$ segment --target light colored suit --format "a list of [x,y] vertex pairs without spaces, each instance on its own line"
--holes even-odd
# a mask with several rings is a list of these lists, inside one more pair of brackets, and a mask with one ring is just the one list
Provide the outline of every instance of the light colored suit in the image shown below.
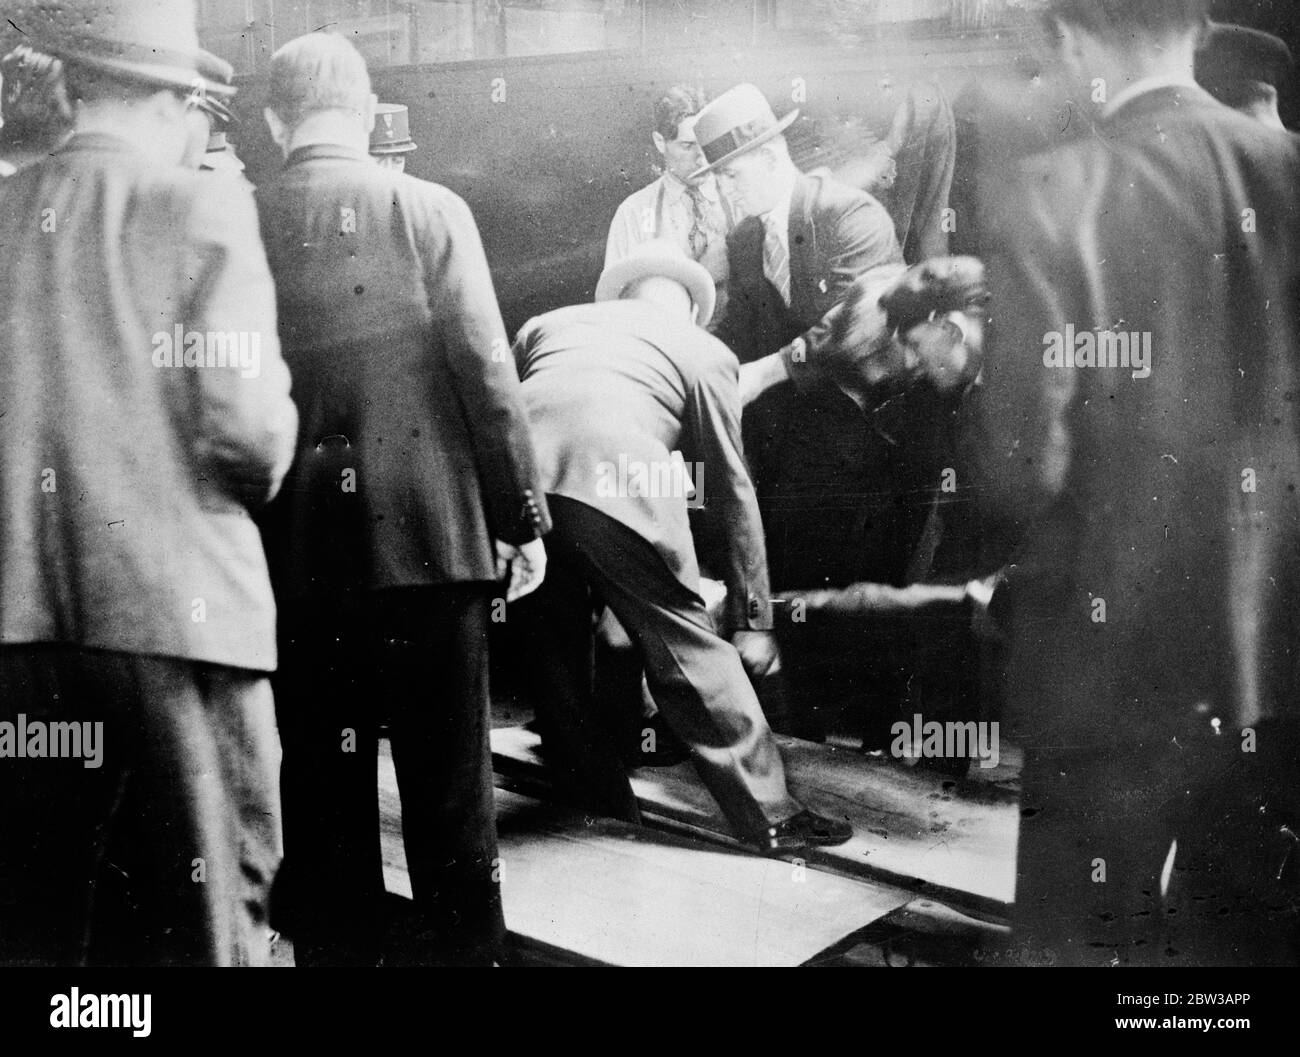
[[[124,142],[105,136],[78,136],[46,162],[26,169],[6,181],[0,203],[0,392],[5,394],[0,441],[0,643],[59,642],[139,654],[158,655],[267,671],[275,667],[274,604],[259,535],[248,510],[274,495],[292,456],[297,418],[277,337],[273,291],[249,189],[235,181],[212,180],[178,169],[158,169]],[[183,335],[227,333],[244,334],[247,350],[257,343],[256,367],[158,366],[180,327]]]
[[102,758],[96,764],[9,757],[0,764],[0,800],[15,821],[0,850],[0,963],[144,962],[243,965],[267,960],[269,890],[280,856],[276,737],[268,671],[275,667],[275,608],[258,532],[249,511],[275,495],[292,455],[297,419],[278,346],[273,292],[249,187],[156,163],[123,139],[98,134],[74,136],[59,152],[6,180],[0,200],[0,725],[101,723]]

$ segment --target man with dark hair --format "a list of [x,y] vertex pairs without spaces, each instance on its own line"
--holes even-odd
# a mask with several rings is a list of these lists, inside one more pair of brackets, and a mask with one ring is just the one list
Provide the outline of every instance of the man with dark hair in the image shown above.
[[1101,107],[1095,134],[1026,162],[1015,178],[989,189],[984,223],[995,318],[984,368],[981,477],[986,533],[1010,554],[1007,583],[993,604],[1009,636],[1006,715],[1025,750],[1013,948],[1070,964],[1234,964],[1295,962],[1300,911],[1294,866],[1300,750],[1295,711],[1300,692],[1295,645],[1300,639],[1300,386],[1295,351],[1300,329],[1300,221],[1294,198],[1300,175],[1298,143],[1222,107],[1192,80],[1205,3],[1192,0],[1057,0],[1049,18],[1061,66]]
[[705,266],[714,278],[720,311],[725,306],[728,269],[726,241],[734,226],[731,206],[720,193],[712,173],[698,173],[704,161],[694,134],[694,117],[705,105],[703,93],[693,86],[679,85],[671,88],[655,102],[652,141],[664,164],[660,178],[626,198],[615,213],[607,239],[605,268],[625,258],[640,244],[653,239],[664,238],[680,247],[687,256]]
[[376,104],[363,58],[343,36],[315,32],[286,43],[272,58],[266,121],[286,160],[283,170],[259,187],[258,207],[277,294],[281,334],[303,420],[283,497],[266,512],[264,531],[281,613],[282,668],[276,686],[285,756],[283,780],[290,921],[299,964],[374,964],[384,956],[383,883],[377,796],[377,727],[387,717],[402,807],[403,835],[418,924],[407,940],[416,962],[488,963],[500,957],[504,936],[488,736],[487,629],[493,591],[511,563],[510,601],[536,588],[546,567],[541,537],[549,524],[515,372],[478,231],[465,202],[445,188],[378,165],[366,154]]
[[23,43],[0,59],[0,176],[6,176],[26,164],[39,160],[55,149],[72,131],[72,105],[67,95],[62,62],[53,56],[45,55]]
[[[235,181],[208,182],[179,164],[188,138],[187,112],[206,92],[233,93],[204,79],[192,5],[186,0],[77,1],[17,16],[42,49],[62,60],[77,113],[72,138],[52,155],[6,180],[0,200],[0,389],[7,395],[0,427],[0,758],[0,800],[6,813],[0,848],[0,963],[260,964],[268,960],[267,902],[280,855],[276,735],[269,674],[276,665],[275,609],[263,551],[250,511],[274,497],[291,458],[297,418],[277,340],[274,295],[249,186]],[[14,753],[14,731],[80,729],[80,759],[48,759],[46,751]]]
[[1294,69],[1293,57],[1287,44],[1276,36],[1244,26],[1223,23],[1212,25],[1197,53],[1195,70],[1197,81],[1219,101],[1252,117],[1277,130],[1284,130],[1278,104],[1279,92],[1287,86]]

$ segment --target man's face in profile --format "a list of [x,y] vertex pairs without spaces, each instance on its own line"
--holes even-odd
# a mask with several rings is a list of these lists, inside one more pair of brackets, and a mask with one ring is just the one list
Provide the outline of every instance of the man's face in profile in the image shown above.
[[656,140],[662,143],[661,149],[666,170],[685,183],[697,185],[707,178],[707,174],[693,180],[690,175],[706,164],[703,153],[696,139],[694,128],[695,118],[691,116],[680,121],[675,139],[667,140],[656,134]]

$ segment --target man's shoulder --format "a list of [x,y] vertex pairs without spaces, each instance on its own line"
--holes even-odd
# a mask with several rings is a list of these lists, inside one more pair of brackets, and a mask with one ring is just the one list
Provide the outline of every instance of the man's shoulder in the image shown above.
[[874,229],[894,235],[893,220],[881,202],[864,190],[854,187],[826,174],[802,176],[809,215],[814,223],[829,227],[832,232],[858,232]]
[[886,212],[880,202],[866,191],[843,182],[826,173],[818,173],[814,175],[801,175],[800,179],[804,184],[804,191],[813,213],[830,214],[839,217],[859,210]]
[[624,214],[653,205],[655,199],[663,183],[662,176],[627,195],[620,203],[616,211],[616,215]]
[[989,193],[991,230],[1001,222],[1033,217],[1069,226],[1094,213],[1122,226],[1128,213],[1149,215],[1156,202],[1167,201],[1171,212],[1193,226],[1197,221],[1189,210],[1197,200],[1221,199],[1224,194],[1247,183],[1257,189],[1270,182],[1279,188],[1292,187],[1300,177],[1300,137],[1272,129],[1214,102],[1182,107],[1171,106],[1144,115],[1144,121],[1118,121],[1093,135],[1026,157],[1006,181]]

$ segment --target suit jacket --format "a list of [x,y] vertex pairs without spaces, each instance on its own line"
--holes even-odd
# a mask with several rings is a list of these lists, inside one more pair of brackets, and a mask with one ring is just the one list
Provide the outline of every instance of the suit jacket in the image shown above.
[[[901,274],[905,267],[890,217],[870,195],[826,177],[799,175],[792,194],[789,229],[791,302],[788,308],[763,272],[763,225],[757,217],[743,220],[729,242],[731,300],[716,332],[744,363],[769,355],[801,335],[808,346],[803,362],[788,362],[794,383],[779,386],[745,409],[744,436],[764,520],[773,582],[777,590],[846,585],[864,579],[899,581],[926,514],[916,504],[906,509],[894,501],[898,494],[916,495],[913,453],[893,426],[878,424],[816,369],[830,349],[832,316],[852,281],[869,270]],[[895,419],[896,404],[886,410]]]
[[[702,537],[713,571],[726,582],[728,619],[734,628],[771,628],[769,588],[761,522],[741,448],[738,364],[725,347],[699,327],[667,319],[656,307],[632,299],[562,308],[528,321],[514,344],[527,408],[537,442],[544,490],[588,504],[634,531],[658,550],[674,577],[698,595],[700,577],[688,516],[689,485],[698,490],[690,499],[703,505]],[[688,478],[671,469],[673,451],[695,471]],[[649,475],[658,469],[666,475],[656,483]]]
[[[6,395],[0,422],[0,642],[56,642],[264,670],[275,668],[274,606],[260,539],[248,510],[273,496],[290,461],[296,424],[287,371],[278,351],[273,293],[249,187],[151,163],[125,141],[104,135],[77,135],[54,155],[6,180],[0,201],[0,391]],[[231,367],[230,350],[242,341],[247,359]]]
[[746,217],[728,239],[730,297],[725,315],[713,331],[745,364],[776,351],[800,335],[805,339],[810,363],[830,340],[829,314],[856,277],[871,269],[895,264],[901,273],[903,258],[887,211],[870,195],[825,176],[797,175],[790,205],[788,241],[792,299],[788,308],[763,273],[764,226],[760,217]]
[[[1300,140],[1250,121],[1190,87],[1160,89],[1134,98],[1100,126],[1098,135],[1031,160],[991,203],[981,229],[993,245],[989,262],[995,316],[985,373],[981,492],[990,529],[1022,544],[1010,570],[1011,706],[1036,743],[1061,746],[1165,739],[1217,719],[1226,731],[1296,705],[1300,633],[1300,425],[1297,369]],[[1096,333],[1110,329],[1150,342],[1149,367],[1094,366]],[[1073,332],[1073,367],[1057,366],[1058,345]]]
[[280,500],[268,510],[264,525],[278,590],[299,598],[392,587],[495,580],[493,538],[516,544],[534,539],[549,527],[516,376],[477,228],[465,202],[444,187],[380,168],[358,151],[343,146],[315,145],[294,151],[282,171],[258,189],[258,206],[280,310],[280,333],[301,414],[297,453]]

